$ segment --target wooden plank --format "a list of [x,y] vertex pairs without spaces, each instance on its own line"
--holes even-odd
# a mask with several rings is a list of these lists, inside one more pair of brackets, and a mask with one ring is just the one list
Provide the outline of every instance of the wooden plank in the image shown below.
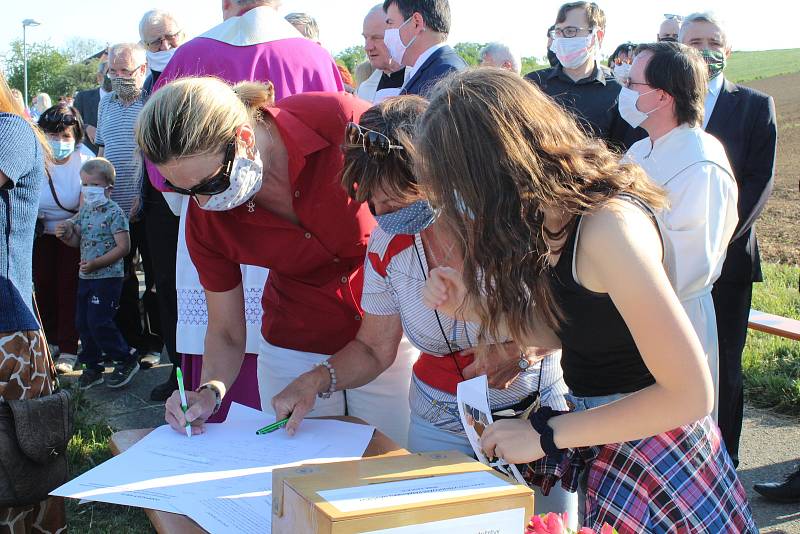
[[748,324],[749,328],[771,334],[798,341],[800,341],[800,321],[751,309],[750,311]]
[[[155,530],[161,534],[202,534],[207,532],[189,518],[183,515],[148,509],[144,509]],[[401,447],[380,431],[376,430],[365,452],[364,457],[391,456],[409,454],[409,452]],[[110,437],[110,448],[114,455],[120,454],[132,446],[154,429],[135,429],[116,432]],[[323,417],[323,419],[333,419],[358,424],[368,424],[356,417]]]

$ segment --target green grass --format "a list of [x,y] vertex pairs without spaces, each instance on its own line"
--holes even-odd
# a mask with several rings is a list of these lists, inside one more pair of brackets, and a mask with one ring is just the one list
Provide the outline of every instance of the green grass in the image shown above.
[[[782,413],[800,416],[800,342],[790,340],[773,335],[750,330],[743,356],[743,371],[746,400],[755,406],[771,408]],[[754,285],[752,307],[761,311],[800,320],[800,293],[798,293],[798,278],[800,274],[800,268],[791,266],[772,264],[763,264],[765,283]]]
[[785,49],[781,50],[753,51],[743,51],[733,52],[729,59],[725,74],[726,78],[735,83],[740,83],[785,74],[800,72],[800,49]]
[[[75,431],[67,450],[71,475],[75,477],[109,459],[112,455],[109,445],[109,439],[114,431],[108,424],[96,420],[92,404],[76,386],[72,391],[75,410]],[[74,499],[68,499],[66,505],[69,532],[110,534],[127,533],[150,533],[154,532],[147,517],[141,509],[131,507],[92,502],[81,505]]]

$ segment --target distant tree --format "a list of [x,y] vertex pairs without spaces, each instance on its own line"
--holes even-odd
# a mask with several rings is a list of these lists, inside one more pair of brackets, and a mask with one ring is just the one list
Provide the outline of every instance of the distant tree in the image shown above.
[[542,59],[532,56],[528,57],[522,58],[522,74],[525,75],[536,70],[540,70],[545,68],[549,68],[549,64],[546,59],[547,58]]
[[96,87],[96,75],[98,68],[99,60],[93,60],[87,63],[80,62],[67,65],[56,77],[52,86],[53,93],[50,96],[68,96],[73,95],[78,91]]
[[461,56],[468,65],[473,66],[477,66],[480,62],[480,51],[487,45],[474,42],[462,42],[456,44],[454,47],[455,51]]
[[75,37],[68,39],[64,47],[61,48],[61,52],[69,59],[70,63],[80,63],[86,61],[99,52],[106,49],[106,44],[95,39]]
[[338,53],[335,57],[336,61],[346,67],[351,73],[354,72],[357,66],[367,60],[367,56],[362,45],[356,45],[355,46],[351,46]]
[[[46,92],[56,99],[59,95],[58,90],[64,86],[56,82],[70,63],[67,57],[49,44],[34,43],[27,47],[28,61],[28,88],[29,98],[40,92]],[[24,65],[22,41],[16,40],[11,43],[11,51],[6,57],[6,75],[9,85],[24,92]]]

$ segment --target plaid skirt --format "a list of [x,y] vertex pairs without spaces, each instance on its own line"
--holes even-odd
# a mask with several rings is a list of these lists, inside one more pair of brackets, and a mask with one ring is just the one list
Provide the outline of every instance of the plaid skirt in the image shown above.
[[629,442],[568,450],[559,461],[544,459],[527,467],[526,477],[532,485],[539,485],[547,492],[559,479],[566,490],[576,491],[579,481],[586,485],[584,526],[598,530],[606,523],[612,526],[621,534],[636,533],[757,533],[745,492],[722,442],[718,428],[709,416],[699,421],[649,438]]

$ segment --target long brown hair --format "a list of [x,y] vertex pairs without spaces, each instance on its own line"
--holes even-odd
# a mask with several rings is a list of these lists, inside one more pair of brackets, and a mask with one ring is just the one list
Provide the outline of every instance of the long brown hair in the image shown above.
[[618,155],[610,151],[602,141],[589,137],[566,112],[533,85],[513,73],[495,67],[463,71],[439,83],[432,96],[430,106],[420,122],[415,158],[421,185],[433,204],[441,207],[464,251],[464,278],[470,299],[478,308],[484,336],[499,337],[500,323],[506,320],[513,338],[522,342],[533,335],[536,315],[556,331],[562,315],[555,301],[547,272],[550,250],[544,238],[544,210],[554,210],[573,218],[596,209],[622,192],[634,194],[657,209],[665,205],[665,193],[653,185],[638,166],[620,163]]
[[27,121],[32,128],[41,146],[44,153],[45,159],[48,163],[52,161],[52,151],[46,137],[37,125],[33,124],[24,113],[24,109],[21,109],[5,79],[4,75],[0,72],[0,113],[6,113],[18,115]]

